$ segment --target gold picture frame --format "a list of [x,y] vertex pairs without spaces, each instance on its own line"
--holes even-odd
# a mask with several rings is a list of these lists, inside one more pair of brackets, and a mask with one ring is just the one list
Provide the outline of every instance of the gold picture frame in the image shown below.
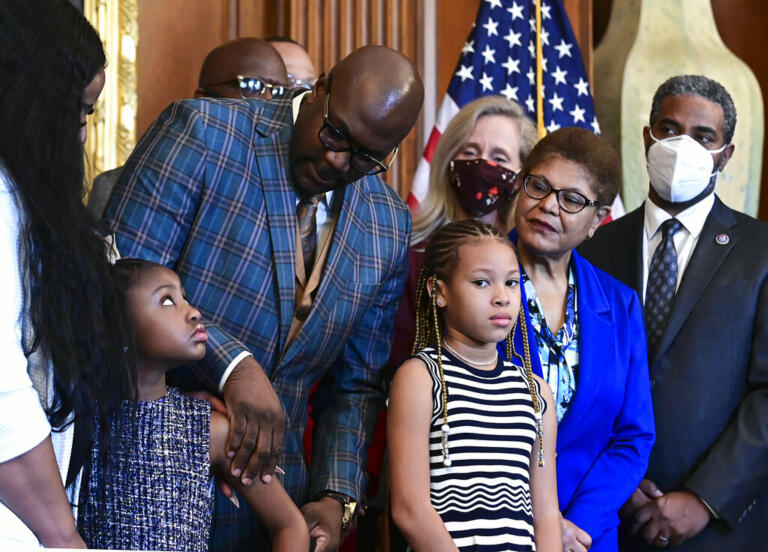
[[88,140],[85,147],[87,158],[89,183],[101,172],[123,165],[136,143],[137,109],[137,71],[136,56],[139,37],[138,28],[138,0],[84,0],[84,14],[101,36],[107,58],[105,87],[91,117],[87,122]]

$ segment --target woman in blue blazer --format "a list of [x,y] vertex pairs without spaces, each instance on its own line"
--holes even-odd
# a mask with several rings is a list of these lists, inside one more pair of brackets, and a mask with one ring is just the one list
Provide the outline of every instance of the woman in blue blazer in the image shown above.
[[616,551],[618,547],[618,511],[642,479],[655,438],[642,308],[635,292],[581,258],[573,249],[589,237],[608,216],[618,190],[620,170],[618,156],[606,141],[586,129],[568,128],[554,132],[539,142],[526,160],[515,184],[520,188],[511,238],[517,245],[520,260],[523,321],[515,329],[515,350],[525,352],[524,334],[533,370],[552,386],[558,423],[557,452],[558,497],[561,509],[565,551]]

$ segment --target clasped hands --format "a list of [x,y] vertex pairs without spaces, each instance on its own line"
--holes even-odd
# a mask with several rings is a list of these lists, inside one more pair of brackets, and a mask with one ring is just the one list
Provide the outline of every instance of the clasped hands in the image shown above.
[[678,546],[703,530],[711,519],[710,512],[699,498],[693,493],[687,490],[663,493],[654,482],[648,479],[643,479],[639,486],[620,510],[623,525],[628,533],[643,539],[646,544],[662,548],[669,546]]

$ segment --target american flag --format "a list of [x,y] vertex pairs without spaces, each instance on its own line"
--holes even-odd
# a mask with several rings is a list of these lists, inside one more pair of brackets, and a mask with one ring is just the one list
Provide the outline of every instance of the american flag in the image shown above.
[[[594,110],[592,98],[581,55],[568,18],[560,0],[538,0],[541,6],[537,8],[537,0],[482,0],[472,31],[465,44],[416,173],[408,201],[412,208],[422,201],[427,194],[430,161],[440,136],[454,115],[467,103],[482,96],[500,94],[520,104],[535,123],[538,119],[537,104],[537,12],[539,8],[542,78],[540,87],[543,99],[540,132],[544,130],[551,132],[562,127],[579,126],[599,133],[600,129]],[[612,219],[625,213],[621,200],[618,196],[612,208]]]

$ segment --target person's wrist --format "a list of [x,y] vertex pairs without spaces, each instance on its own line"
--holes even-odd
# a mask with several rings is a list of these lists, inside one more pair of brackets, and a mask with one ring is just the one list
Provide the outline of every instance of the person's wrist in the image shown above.
[[55,531],[41,537],[41,542],[45,547],[60,548],[75,548],[77,549],[86,548],[83,540],[73,523],[72,527],[62,528],[61,531]]
[[338,512],[338,516],[340,519],[343,515],[343,505],[338,501],[330,497],[326,496],[319,496],[315,501],[321,504],[326,505],[330,507],[332,505]]
[[689,489],[686,489],[686,492],[690,493],[707,511],[712,521],[712,519],[716,520],[721,519],[719,514],[717,512],[705,499],[700,496],[695,492]]
[[358,510],[358,503],[353,497],[336,491],[329,490],[325,490],[318,495],[315,499],[317,501],[332,501],[339,505],[339,516],[341,519],[341,528],[343,533],[352,523]]

